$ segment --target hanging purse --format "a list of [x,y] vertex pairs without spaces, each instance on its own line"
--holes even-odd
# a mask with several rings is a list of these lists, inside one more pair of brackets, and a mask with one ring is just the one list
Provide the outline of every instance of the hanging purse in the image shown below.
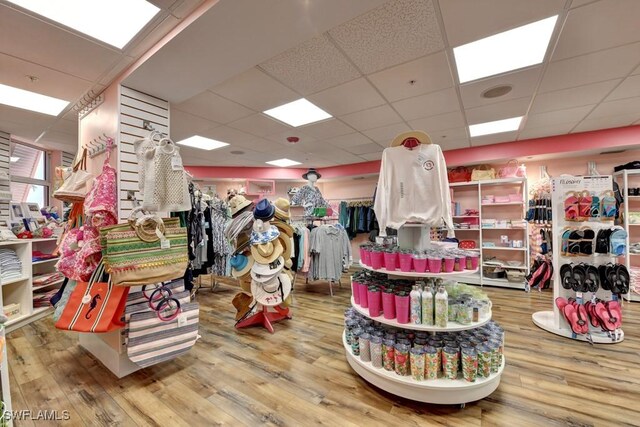
[[62,312],[61,316],[55,324],[55,328],[80,332],[107,332],[121,328],[125,325],[121,320],[127,300],[128,288],[119,287],[112,284],[110,279],[107,283],[100,281],[104,272],[104,267],[101,263],[93,274],[88,282],[78,282]]
[[83,201],[87,193],[86,183],[92,178],[92,175],[86,171],[87,151],[88,150],[84,149],[79,161],[74,166],[72,171],[59,188],[53,193],[53,197],[59,200],[70,203]]
[[133,286],[157,283],[183,277],[188,264],[188,248],[186,227],[176,227],[168,228],[162,219],[156,216],[148,215],[136,219],[135,215],[140,209],[134,209],[129,219],[129,229],[123,230],[120,225],[103,228],[106,244],[105,259],[106,267],[114,284],[122,286]]
[[479,165],[473,169],[471,177],[471,181],[490,180],[495,179],[496,177],[495,169],[492,168],[487,165]]
[[511,159],[513,160],[509,160],[507,164],[499,169],[498,174],[498,178],[509,178],[522,177],[520,178],[526,177],[526,168],[524,164],[520,164],[516,159]]
[[472,171],[467,167],[462,166],[455,168],[448,171],[448,179],[449,183],[464,182],[472,181],[471,180]]
[[107,144],[107,149],[101,173],[96,177],[90,190],[87,194],[84,203],[84,213],[89,223],[95,227],[103,227],[113,225],[118,223],[117,207],[117,190],[116,171],[110,164],[110,154],[113,147],[113,140],[109,138]]

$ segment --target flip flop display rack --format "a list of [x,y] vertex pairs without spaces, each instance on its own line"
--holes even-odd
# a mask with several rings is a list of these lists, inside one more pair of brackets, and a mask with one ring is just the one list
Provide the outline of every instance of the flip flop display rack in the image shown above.
[[620,296],[629,292],[630,275],[624,263],[628,242],[626,230],[614,225],[616,206],[612,190],[612,176],[592,176],[578,177],[564,176],[552,179],[553,233],[554,301],[553,311],[544,311],[533,313],[532,320],[538,327],[558,335],[577,340],[603,344],[620,343],[624,338],[622,327],[623,316]]
[[[387,284],[384,295],[378,294],[384,286],[367,288],[358,277],[352,279],[352,307],[345,312],[345,331],[342,337],[347,360],[353,370],[370,383],[390,393],[416,401],[438,404],[464,404],[485,398],[497,389],[506,362],[503,354],[504,342],[504,330],[491,320],[491,304],[486,300],[462,303],[469,314],[459,313],[456,317],[446,310],[445,319],[439,319],[438,304],[425,306],[423,298],[421,315],[424,319],[426,307],[435,307],[430,321],[423,323],[416,320],[416,313],[406,307],[408,296],[401,291],[395,297],[396,315],[389,315],[389,310],[395,310],[382,299],[394,295],[387,288],[407,286],[408,279],[428,278],[435,281],[454,279],[456,275],[470,274],[470,270],[462,268],[446,273],[435,271],[424,272],[422,268],[405,271],[374,268],[364,263],[363,268],[388,275],[388,279],[406,279],[402,280],[378,280]],[[398,244],[403,250],[416,252],[432,250],[429,226],[412,225],[398,229]],[[374,305],[368,305],[368,291],[380,297]],[[396,338],[395,345],[387,346],[384,339],[389,336]],[[360,347],[363,335],[365,345]],[[419,291],[415,287],[411,294]]]

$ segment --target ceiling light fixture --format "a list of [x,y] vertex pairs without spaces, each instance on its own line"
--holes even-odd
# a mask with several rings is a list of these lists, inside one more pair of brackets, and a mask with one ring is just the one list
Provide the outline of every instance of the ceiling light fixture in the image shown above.
[[291,126],[296,127],[324,120],[332,117],[331,115],[318,107],[304,98],[300,99],[262,112],[267,115]]
[[10,161],[11,163],[15,163],[19,161],[20,159],[20,157],[12,156],[10,156]]
[[112,0],[108,1],[98,0],[8,0],[12,3],[37,14],[108,44],[121,49],[161,10],[157,7],[145,0]]
[[267,161],[266,163],[274,166],[283,167],[287,167],[301,164],[302,163],[296,161],[285,158],[271,161]]
[[175,143],[181,145],[204,150],[208,150],[208,151],[221,148],[229,145],[228,143],[219,141],[213,139],[207,138],[197,135],[185,139]]
[[469,126],[470,136],[473,137],[506,132],[518,130],[523,116],[511,118],[478,124],[471,125]]
[[37,112],[48,115],[57,116],[60,112],[66,108],[69,102],[64,100],[59,99],[6,85],[0,84],[0,103],[9,106]]
[[547,50],[558,16],[557,15],[500,33],[457,47],[453,48],[460,83],[464,83],[478,79],[541,63]]

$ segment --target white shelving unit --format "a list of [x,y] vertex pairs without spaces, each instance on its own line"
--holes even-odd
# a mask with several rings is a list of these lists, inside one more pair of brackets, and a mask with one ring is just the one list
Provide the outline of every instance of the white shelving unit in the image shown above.
[[34,249],[48,254],[56,248],[56,238],[44,238],[38,239],[2,241],[0,247],[15,250],[22,264],[22,277],[4,281],[0,280],[2,290],[0,300],[1,307],[13,303],[20,303],[20,314],[8,320],[5,326],[6,332],[10,332],[53,313],[53,307],[33,307],[33,300],[34,290],[38,290],[60,286],[61,281],[34,289],[32,280],[34,275],[41,273],[53,271],[55,263],[51,260],[36,263],[32,263],[32,253]]
[[[442,379],[422,381],[416,381],[409,377],[400,376],[392,372],[379,368],[374,367],[370,362],[365,362],[353,354],[351,348],[347,343],[344,333],[342,338],[346,357],[352,369],[364,379],[379,388],[395,395],[421,402],[436,404],[457,404],[462,405],[485,398],[495,391],[499,384],[506,361],[503,357],[503,362],[497,373],[493,373],[490,377],[472,382],[468,382],[462,379],[452,380]],[[480,327],[490,321],[491,316],[469,325],[463,325],[453,322],[449,322],[446,328],[432,326],[411,324],[400,324],[393,319],[386,319],[382,316],[374,317],[370,316],[369,312],[356,304],[352,297],[351,304],[359,313],[377,322],[400,328],[422,331],[439,332],[468,330]],[[402,248],[409,248],[421,250],[427,249],[430,245],[429,237],[430,231],[427,226],[418,226],[414,224],[410,227],[401,227],[398,231],[398,245]],[[385,273],[392,277],[397,276],[418,278],[427,277],[459,277],[470,271],[437,274],[429,273],[405,273],[397,271],[375,270],[362,265],[370,270]]]
[[[621,218],[622,220],[620,225],[624,227],[627,233],[627,239],[626,244],[629,249],[631,243],[635,243],[640,242],[640,232],[638,232],[640,224],[630,224],[628,220],[630,211],[640,211],[640,196],[629,196],[629,187],[631,184],[635,188],[640,188],[640,170],[622,170],[613,174],[614,179],[617,181],[621,189],[624,201],[621,207],[622,213]],[[640,256],[640,254],[631,254],[628,250],[624,259],[625,265],[629,271],[634,265],[640,268],[640,263],[634,262],[635,257]],[[640,302],[640,295],[630,290],[629,294],[626,295],[626,300]]]
[[[455,183],[450,184],[453,195],[452,200],[456,202],[456,192],[474,192],[477,197],[472,197],[473,203],[461,209],[475,209],[479,210],[479,215],[454,215],[453,220],[478,219],[479,228],[461,229],[456,229],[456,237],[461,240],[476,240],[481,254],[481,265],[485,265],[484,261],[491,256],[500,257],[500,254],[520,254],[515,257],[523,263],[519,266],[503,265],[504,270],[519,270],[530,271],[530,258],[529,235],[527,227],[482,227],[483,218],[497,218],[498,212],[501,214],[500,219],[523,220],[526,212],[528,191],[526,178],[507,178],[500,179]],[[506,279],[496,279],[485,277],[482,268],[476,273],[467,273],[458,279],[464,283],[519,289],[525,290],[525,282],[511,282]],[[482,203],[482,196],[496,192],[501,195],[505,195],[509,193],[518,193],[522,195],[522,202],[491,203]],[[523,247],[519,248],[495,246],[488,247],[483,245],[485,241],[499,244],[500,232],[509,235],[512,239],[523,240]],[[466,196],[465,201],[472,200]],[[508,217],[504,218],[504,211]],[[498,208],[504,208],[501,212]]]

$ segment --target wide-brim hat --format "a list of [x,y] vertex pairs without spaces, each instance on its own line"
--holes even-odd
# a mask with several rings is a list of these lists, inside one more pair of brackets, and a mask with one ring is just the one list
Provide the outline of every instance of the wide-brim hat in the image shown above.
[[256,245],[251,245],[251,254],[255,262],[255,263],[266,264],[272,263],[274,261],[283,254],[284,250],[282,243],[280,239],[276,239],[276,240],[262,244]]
[[287,235],[282,233],[278,239],[281,243],[283,247],[283,251],[282,256],[285,260],[285,261],[290,259],[292,254],[292,242],[291,238]]
[[290,219],[290,201],[285,198],[277,198],[273,204],[275,208],[275,217],[281,220],[286,221]]
[[249,294],[243,292],[239,292],[239,293],[235,295],[232,301],[233,306],[236,308],[237,312],[235,316],[236,321],[240,319],[248,313],[251,309],[251,304],[253,300],[252,296],[248,295]]
[[264,306],[276,306],[282,304],[288,297],[291,291],[292,287],[291,279],[285,274],[278,274],[268,281],[263,283],[252,281],[251,288],[253,299],[260,304]]
[[246,275],[238,279],[239,280],[239,284],[242,290],[247,293],[251,293],[251,285],[252,279],[249,271],[249,274]]
[[318,180],[319,179],[321,178],[321,174],[314,168],[310,168],[307,172],[302,175],[302,178],[306,180],[307,179],[309,174],[313,174],[317,176]]
[[255,219],[260,219],[264,221],[268,221],[274,217],[275,211],[275,206],[266,198],[259,201],[256,205],[253,212]]
[[250,243],[249,233],[241,233],[237,238],[235,248],[235,252],[238,253],[242,253],[249,249]]
[[232,217],[234,217],[250,206],[252,202],[241,195],[233,196],[229,202],[229,207]]
[[279,257],[270,263],[261,264],[256,262],[252,267],[251,272],[251,276],[253,280],[260,283],[265,282],[271,279],[275,275],[280,273],[284,267],[284,259],[281,257]]
[[396,147],[401,145],[408,139],[413,139],[417,140],[421,144],[430,144],[432,143],[431,139],[427,133],[423,131],[408,131],[399,134],[395,137],[391,143],[390,147]]
[[[276,226],[272,225],[261,227],[257,226],[254,222],[254,227],[250,237],[250,241],[251,245],[264,244],[275,240],[280,236],[280,232]],[[255,222],[258,223],[259,219]]]
[[248,253],[243,253],[241,254],[237,254],[232,257],[229,262],[231,267],[231,273],[234,278],[238,278],[244,276],[249,273],[254,263],[253,257]]
[[272,225],[276,226],[280,232],[285,234],[289,236],[289,237],[293,237],[294,231],[294,230],[290,225],[285,222],[278,220],[272,220]]

